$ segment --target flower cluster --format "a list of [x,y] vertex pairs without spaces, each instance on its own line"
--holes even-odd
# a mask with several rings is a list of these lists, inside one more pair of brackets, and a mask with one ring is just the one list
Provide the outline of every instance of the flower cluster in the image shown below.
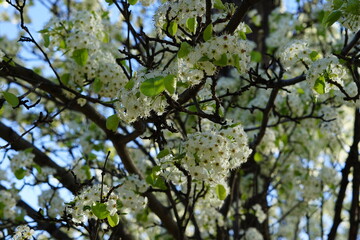
[[123,209],[121,210],[124,212],[137,212],[145,207],[147,203],[147,198],[146,198],[140,195],[146,191],[148,187],[145,181],[144,180],[140,180],[138,176],[136,175],[129,175],[123,182],[122,186],[118,189],[119,195],[119,200],[121,201]]
[[[106,203],[105,201],[106,208],[109,212],[112,217],[117,211],[117,204],[118,196],[113,192],[108,196],[110,189],[109,187],[105,185],[101,186],[101,183],[93,186],[84,188],[80,194],[76,196],[72,202],[70,203],[69,212],[72,216],[72,220],[77,223],[81,223],[85,222],[88,218],[96,218],[91,208],[102,200],[107,199]],[[102,191],[102,196],[101,194]]]
[[290,69],[290,67],[294,67],[297,63],[301,63],[302,62],[308,64],[310,63],[310,56],[311,50],[310,50],[307,42],[300,40],[293,40],[288,43],[281,49],[280,54],[279,54],[283,64],[286,69]]
[[[181,166],[187,170],[196,181],[204,181],[213,186],[217,184],[222,184],[224,180],[227,177],[229,170],[237,168],[246,161],[251,152],[247,143],[247,136],[243,129],[239,124],[237,126],[225,128],[217,131],[211,130],[203,132],[199,132],[189,135],[187,140],[183,146],[183,152],[184,156],[181,160]],[[169,167],[168,162],[165,162],[165,167]]]
[[16,201],[12,194],[8,191],[4,190],[0,190],[0,219],[9,219],[13,220],[15,217],[15,211],[14,209],[16,205]]
[[246,230],[245,235],[243,238],[240,239],[244,240],[263,240],[263,237],[259,231],[255,228],[250,228]]
[[30,227],[25,225],[21,225],[16,228],[15,235],[13,236],[13,240],[26,240],[31,239],[32,235],[34,234],[34,230],[32,229],[30,229]]
[[155,0],[140,0],[141,4],[144,6],[149,6],[155,2]]
[[[155,26],[159,29],[167,30],[168,21],[173,21],[177,23],[182,29],[187,29],[186,25],[186,21],[191,18],[197,19],[198,17],[204,21],[205,19],[206,8],[205,1],[187,0],[179,0],[177,1],[168,1],[159,7],[154,16],[155,20]],[[176,35],[181,36],[185,35],[180,31],[176,31]]]
[[51,36],[50,46],[59,46],[59,42],[66,46],[66,52],[65,54],[69,56],[69,60],[66,65],[70,74],[68,84],[74,86],[84,87],[88,82],[93,83],[94,91],[101,96],[113,98],[117,96],[118,90],[126,84],[126,77],[123,71],[117,64],[113,53],[109,46],[109,37],[103,19],[95,12],[91,11],[77,11],[71,21],[64,23],[57,20],[51,20],[48,25],[55,24],[56,28],[47,28],[43,30],[45,35]]
[[166,100],[163,96],[159,96],[153,97],[146,96],[140,92],[140,86],[145,80],[161,76],[167,76],[166,72],[162,72],[155,70],[154,71],[147,73],[139,71],[135,74],[131,81],[134,83],[131,89],[127,88],[123,88],[119,90],[118,94],[120,101],[116,103],[117,108],[119,116],[121,120],[129,123],[133,122],[139,117],[143,118],[150,117],[151,111],[155,111],[156,113],[160,114],[164,111],[167,104]]
[[276,48],[279,47],[283,46],[288,42],[288,38],[291,33],[293,29],[293,18],[292,14],[287,14],[280,11],[280,9],[275,9],[272,13],[269,20],[271,33],[269,35],[266,39],[266,42],[267,46]]
[[316,92],[321,94],[329,92],[329,90],[333,89],[337,89],[334,84],[338,84],[342,86],[343,82],[342,78],[343,78],[346,72],[344,67],[340,64],[338,59],[334,56],[329,56],[331,57],[326,57],[313,62],[308,71],[306,78],[308,83],[312,89]]
[[250,60],[251,62],[250,54],[254,46],[250,41],[238,39],[240,38],[235,35],[221,35],[223,36],[214,37],[207,41],[196,46],[192,52],[184,59],[189,65],[187,69],[192,68],[198,69],[205,72],[208,75],[213,75],[216,69],[216,66],[233,66],[237,68],[240,73],[245,73],[249,66]]
[[16,174],[15,175],[19,174],[20,175],[26,176],[30,175],[30,170],[33,164],[33,160],[35,156],[34,154],[29,151],[21,151],[11,158],[10,165],[12,172]]

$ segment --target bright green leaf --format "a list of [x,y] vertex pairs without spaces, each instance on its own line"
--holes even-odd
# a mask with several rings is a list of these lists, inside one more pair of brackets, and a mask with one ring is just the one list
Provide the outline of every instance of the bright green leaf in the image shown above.
[[239,31],[239,33],[238,33],[240,38],[243,40],[246,40],[247,39],[246,35],[243,31]]
[[196,29],[196,19],[194,18],[188,18],[186,22],[186,27],[190,32],[191,33],[195,33]]
[[134,5],[139,1],[137,0],[128,0],[128,1],[130,5]]
[[115,132],[117,130],[119,122],[120,122],[120,120],[116,114],[109,116],[106,120],[106,127],[107,129]]
[[26,175],[27,174],[27,170],[23,168],[18,168],[20,169],[15,170],[14,174],[16,178],[20,180],[24,178]]
[[108,212],[107,207],[105,203],[96,202],[96,204],[91,207],[91,209],[94,215],[99,219],[103,219],[107,218],[108,215],[109,217],[109,210]]
[[109,215],[107,217],[108,222],[111,227],[114,227],[118,225],[120,220],[119,216],[116,212],[113,216]]
[[135,82],[132,78],[131,80],[127,82],[125,86],[124,86],[126,90],[130,91],[134,86],[135,84]]
[[335,10],[333,11],[323,19],[323,22],[326,27],[328,27],[332,25],[342,16],[342,12],[339,10]]
[[310,59],[313,61],[315,61],[319,59],[320,58],[320,54],[316,51],[312,51],[309,55]]
[[104,34],[103,40],[101,40],[105,43],[109,43],[110,39],[110,37],[108,33],[107,32],[103,32]]
[[262,60],[262,56],[260,52],[256,51],[252,51],[251,54],[251,59],[253,62],[260,63]]
[[218,66],[222,67],[227,65],[227,54],[225,53],[223,53],[220,58],[215,61],[214,62],[215,65]]
[[205,29],[203,33],[203,37],[204,41],[207,41],[212,38],[213,30],[213,25],[211,24],[209,24]]
[[254,156],[254,160],[257,162],[261,162],[263,159],[262,155],[260,153],[256,152]]
[[103,85],[102,81],[98,78],[97,77],[94,81],[93,86],[95,94],[96,93],[97,93],[102,89]]
[[43,35],[44,45],[46,47],[48,47],[50,43],[50,38],[49,34],[43,34],[42,37]]
[[314,85],[313,88],[316,92],[320,94],[324,94],[325,92],[325,78],[322,76],[320,77],[316,80]]
[[60,79],[61,81],[64,85],[68,85],[70,78],[70,74],[68,73],[64,73],[66,74],[61,75]]
[[168,31],[171,36],[174,36],[176,33],[178,29],[178,25],[177,22],[173,21],[171,21],[169,26]]
[[227,195],[225,187],[221,184],[217,184],[219,185],[216,185],[215,189],[217,197],[221,200],[224,200],[225,199]]
[[245,30],[246,28],[245,33],[248,34],[249,34],[253,32],[249,25],[245,24]]
[[214,8],[221,10],[226,10],[226,8],[224,4],[223,4],[221,0],[214,0]]
[[15,107],[19,105],[19,100],[17,96],[9,92],[3,92],[3,95],[6,101],[13,107]]
[[297,88],[297,92],[300,94],[304,94],[306,92],[301,88]]
[[113,0],[105,0],[105,3],[106,1],[109,5],[113,4]]
[[180,46],[180,48],[178,52],[178,58],[183,58],[187,56],[191,51],[192,49],[191,45],[186,42],[182,42]]
[[151,78],[144,81],[140,86],[140,92],[146,96],[152,97],[158,95],[165,90],[164,82],[164,78],[160,76],[159,77]]
[[90,167],[87,165],[82,166],[81,168],[85,173],[87,179],[90,180],[92,176],[91,175]]
[[85,66],[87,62],[88,58],[88,50],[84,48],[83,49],[79,49],[74,51],[72,57],[78,65],[83,66]]
[[176,89],[177,84],[176,77],[175,75],[169,75],[163,78],[165,88],[170,94],[174,94]]
[[234,67],[236,67],[238,71],[241,71],[240,62],[240,58],[238,54],[233,54],[232,58],[233,56]]
[[11,66],[15,67],[16,65],[14,61],[12,59],[5,56],[3,56],[2,60]]
[[170,154],[170,150],[168,149],[164,149],[162,150],[157,154],[157,158],[159,159],[164,157]]

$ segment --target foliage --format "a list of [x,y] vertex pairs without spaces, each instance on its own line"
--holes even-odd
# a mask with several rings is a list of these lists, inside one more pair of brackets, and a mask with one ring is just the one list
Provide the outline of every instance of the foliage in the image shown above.
[[[360,167],[359,154],[360,130],[360,54],[360,2],[356,0],[293,1],[294,12],[287,12],[280,1],[242,0],[173,0],[113,0],[61,1],[0,0],[0,22],[15,21],[20,28],[15,39],[0,36],[0,202],[0,239],[180,239],[239,239],[243,240],[298,239],[306,236],[310,239],[359,239],[359,215]],[[47,7],[49,19],[41,29],[34,29],[30,17],[38,7]]]

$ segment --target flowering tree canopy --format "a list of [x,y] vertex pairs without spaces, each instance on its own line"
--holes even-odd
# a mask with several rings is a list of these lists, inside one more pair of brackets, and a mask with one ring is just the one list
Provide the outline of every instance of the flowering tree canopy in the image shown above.
[[[360,131],[360,0],[315,0],[307,1],[251,0],[87,0],[82,1],[60,0],[0,0],[0,114],[0,239],[179,239],[224,239],[259,240],[282,239],[360,239],[360,168],[359,153]],[[32,19],[37,8],[42,8],[42,27],[33,27]],[[284,7],[290,3],[291,12]],[[4,25],[7,21],[16,25]],[[16,37],[8,37],[11,31]]]

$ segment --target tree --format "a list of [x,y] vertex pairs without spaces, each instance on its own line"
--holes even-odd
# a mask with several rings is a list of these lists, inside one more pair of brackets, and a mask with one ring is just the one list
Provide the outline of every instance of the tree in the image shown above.
[[[359,145],[360,137],[360,80],[359,76],[360,2],[356,0],[293,1],[295,11],[287,12],[279,1],[244,0],[240,1],[202,0],[157,1],[153,0],[60,1],[0,0],[5,10],[0,15],[1,21],[16,20],[20,28],[17,39],[11,40],[6,35],[0,37],[0,120],[1,153],[0,172],[0,233],[4,239],[240,239],[359,239],[360,211],[359,199],[360,181]],[[30,15],[34,5],[47,8],[52,18],[40,29],[32,30]]]

